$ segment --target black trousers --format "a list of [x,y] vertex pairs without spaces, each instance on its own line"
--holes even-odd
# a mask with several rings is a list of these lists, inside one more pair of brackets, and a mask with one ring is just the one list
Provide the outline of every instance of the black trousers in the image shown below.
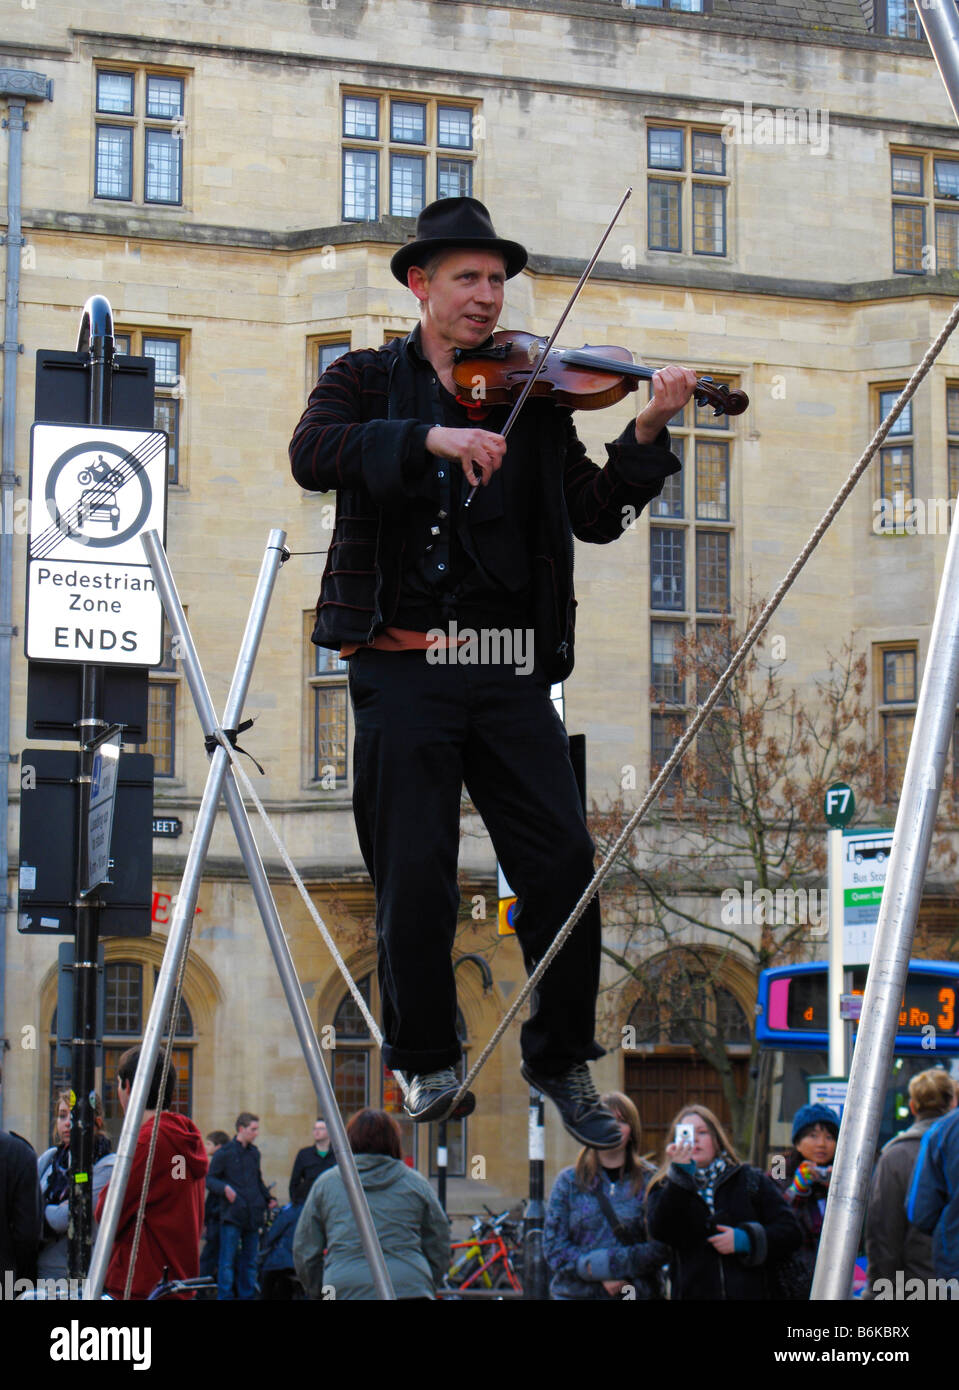
[[[378,961],[386,1065],[413,1074],[454,1066],[462,1054],[456,1028],[456,992],[451,958],[459,898],[457,879],[461,791],[464,783],[488,830],[501,865],[519,901],[515,924],[528,973],[542,956],[592,876],[594,848],[586,827],[563,726],[549,697],[549,684],[534,672],[523,676],[511,665],[430,664],[424,652],[382,652],[363,647],[350,658],[350,690],[355,716],[353,803],[361,851],[376,889]],[[604,1054],[593,1037],[600,964],[601,925],[598,901],[595,897],[530,998],[531,1013],[520,1032],[524,1059],[539,1071],[550,1075]]]

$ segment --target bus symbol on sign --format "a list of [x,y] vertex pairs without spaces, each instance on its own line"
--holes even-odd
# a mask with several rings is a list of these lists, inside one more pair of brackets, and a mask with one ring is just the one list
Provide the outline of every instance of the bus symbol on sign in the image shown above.
[[888,856],[891,846],[891,838],[888,833],[874,840],[860,839],[850,841],[847,847],[846,856],[848,861],[861,865],[865,859],[874,859],[877,864],[882,864]]

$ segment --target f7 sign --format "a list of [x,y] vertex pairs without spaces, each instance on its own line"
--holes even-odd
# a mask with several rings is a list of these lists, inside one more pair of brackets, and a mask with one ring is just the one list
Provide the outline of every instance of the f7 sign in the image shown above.
[[139,539],[146,530],[164,531],[167,465],[167,437],[163,432],[109,427],[34,424],[31,443],[30,534],[27,561],[26,657],[37,660],[152,666],[162,661],[162,606]]

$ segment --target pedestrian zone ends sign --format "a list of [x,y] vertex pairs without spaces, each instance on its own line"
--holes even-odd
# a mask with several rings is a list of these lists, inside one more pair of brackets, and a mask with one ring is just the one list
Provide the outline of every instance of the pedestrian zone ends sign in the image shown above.
[[34,424],[31,443],[30,532],[27,565],[26,655],[27,659],[150,666],[162,661],[162,605],[139,538],[147,530],[164,531],[168,440],[164,432],[109,427]]

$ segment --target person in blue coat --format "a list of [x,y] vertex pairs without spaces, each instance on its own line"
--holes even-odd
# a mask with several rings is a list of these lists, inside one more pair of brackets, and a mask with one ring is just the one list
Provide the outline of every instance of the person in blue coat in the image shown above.
[[601,1097],[601,1103],[616,1117],[623,1141],[617,1149],[605,1150],[583,1147],[574,1166],[562,1170],[553,1186],[545,1221],[544,1251],[553,1274],[549,1291],[553,1300],[607,1301],[628,1296],[642,1301],[661,1297],[661,1271],[669,1257],[668,1247],[648,1238],[645,1227],[644,1192],[653,1167],[642,1160],[640,1119],[634,1103],[622,1093],[612,1092]]
[[920,1229],[933,1236],[933,1265],[937,1278],[959,1278],[959,1110],[952,1110],[947,1116],[928,1129],[921,1143],[906,1200],[907,1219]]

